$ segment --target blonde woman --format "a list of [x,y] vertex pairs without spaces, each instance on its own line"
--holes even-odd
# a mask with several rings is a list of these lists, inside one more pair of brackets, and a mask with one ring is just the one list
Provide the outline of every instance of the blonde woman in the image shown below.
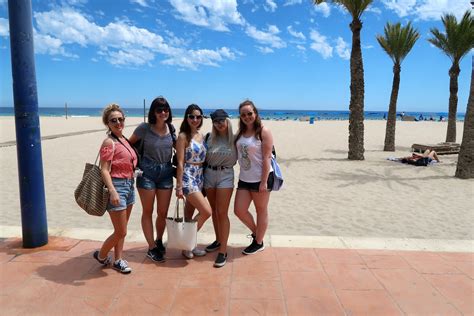
[[223,109],[219,109],[211,113],[212,124],[212,131],[209,137],[206,137],[207,150],[206,159],[206,168],[204,172],[204,187],[210,204],[212,209],[212,218],[216,239],[213,243],[206,247],[206,252],[210,252],[220,249],[214,263],[214,267],[220,268],[226,264],[227,254],[227,244],[229,236],[230,226],[228,211],[231,198],[234,186],[234,166],[237,160],[237,153],[233,142],[234,138],[231,122],[227,113]]
[[132,271],[127,262],[122,256],[125,237],[127,233],[127,227],[133,205],[135,203],[134,186],[134,172],[138,161],[136,152],[122,133],[125,126],[125,116],[123,110],[116,104],[110,104],[103,111],[102,120],[104,124],[108,129],[108,136],[103,142],[100,151],[100,157],[102,176],[105,184],[109,191],[110,197],[107,209],[113,225],[114,231],[104,242],[100,250],[94,252],[93,256],[100,263],[107,266],[111,261],[108,254],[113,247],[115,259],[112,267],[122,273],[127,274]]

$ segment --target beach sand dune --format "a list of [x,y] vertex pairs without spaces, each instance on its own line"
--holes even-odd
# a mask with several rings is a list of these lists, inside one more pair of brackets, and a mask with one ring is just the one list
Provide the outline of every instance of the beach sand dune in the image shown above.
[[[285,180],[284,188],[280,191],[272,193],[269,208],[270,217],[269,234],[280,235],[378,237],[437,239],[473,239],[474,206],[474,181],[454,178],[457,155],[440,156],[443,162],[426,167],[415,167],[386,160],[388,156],[399,157],[408,155],[412,143],[437,143],[445,140],[446,122],[397,122],[397,132],[396,137],[397,151],[392,153],[383,152],[385,121],[365,121],[365,161],[347,161],[348,121],[318,121],[313,126],[306,122],[290,121],[263,121],[273,132],[277,154]],[[48,223],[50,228],[111,228],[110,219],[87,216],[76,204],[72,194],[81,178],[85,162],[93,162],[105,135],[102,131],[44,140],[42,144]],[[16,151],[16,146],[0,147],[0,161],[2,205],[0,225],[21,226]],[[100,117],[90,118],[41,118],[42,136],[58,135],[102,128]],[[1,128],[0,143],[15,140],[14,121],[12,117],[1,117],[0,122]],[[140,230],[141,207],[138,197],[130,221],[130,230]],[[247,229],[236,218],[230,206],[231,232],[235,234],[248,233]],[[137,125],[143,118],[127,118],[127,125]],[[212,225],[210,221],[203,228],[204,233],[213,233]],[[458,140],[462,138],[463,123],[457,123]],[[210,130],[211,124],[207,119],[202,129],[205,133]],[[125,134],[130,135],[135,127],[127,127]],[[172,212],[175,202],[173,198],[170,208]],[[179,119],[173,122],[179,128]],[[234,119],[234,129],[238,125]]]

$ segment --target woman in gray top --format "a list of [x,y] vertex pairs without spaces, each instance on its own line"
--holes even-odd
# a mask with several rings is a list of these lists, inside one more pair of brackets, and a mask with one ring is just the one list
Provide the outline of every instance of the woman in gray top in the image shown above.
[[[129,140],[133,144],[140,141],[138,148],[140,158],[139,167],[143,171],[143,175],[137,178],[137,187],[142,205],[143,212],[141,219],[142,229],[149,247],[147,257],[156,262],[163,262],[166,250],[162,242],[162,238],[166,225],[166,218],[172,193],[173,183],[173,168],[171,163],[173,152],[173,148],[176,141],[175,129],[171,123],[172,119],[172,114],[171,109],[167,101],[164,97],[159,97],[154,99],[150,107],[148,115],[148,123],[142,123],[135,130]],[[156,240],[154,239],[153,216],[153,211],[155,196],[157,201],[157,211],[156,226],[157,236]]]
[[225,265],[227,256],[227,244],[230,228],[230,224],[228,214],[228,210],[234,186],[234,171],[233,167],[236,163],[237,159],[237,153],[235,148],[231,122],[227,113],[223,109],[219,109],[210,114],[213,123],[212,128],[212,132],[206,139],[207,148],[206,161],[207,166],[204,173],[204,187],[212,209],[212,220],[216,236],[216,240],[205,249],[210,252],[220,249],[214,264],[215,267],[221,267]]

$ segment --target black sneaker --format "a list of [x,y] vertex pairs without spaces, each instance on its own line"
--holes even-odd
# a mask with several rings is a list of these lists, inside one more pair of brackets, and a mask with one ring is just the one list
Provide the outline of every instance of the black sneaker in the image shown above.
[[252,242],[247,248],[244,249],[242,253],[246,255],[249,255],[254,254],[265,249],[263,241],[262,242],[261,244],[258,244],[254,238]]
[[155,242],[155,244],[158,249],[162,254],[166,254],[166,249],[163,244],[161,239],[156,239]]
[[113,268],[124,274],[128,274],[132,272],[132,269],[128,266],[128,262],[127,261],[122,259],[117,259],[113,264]]
[[214,267],[218,268],[222,267],[226,264],[227,252],[226,254],[220,253],[219,252],[214,263]]
[[220,243],[216,240],[205,248],[206,252],[210,252],[208,253],[218,250],[220,247]]
[[108,256],[104,259],[100,259],[99,256],[99,250],[98,250],[93,253],[93,257],[100,263],[103,265],[107,265],[110,264],[111,260],[112,259]]
[[164,262],[165,260],[164,256],[163,255],[159,250],[158,247],[156,247],[150,250],[150,248],[147,253],[147,257],[151,259],[152,261],[159,262]]

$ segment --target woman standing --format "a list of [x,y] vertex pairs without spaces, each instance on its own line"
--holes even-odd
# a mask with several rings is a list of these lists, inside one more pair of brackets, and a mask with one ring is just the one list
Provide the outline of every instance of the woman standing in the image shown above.
[[[234,211],[236,215],[252,232],[252,243],[243,250],[243,254],[249,255],[261,251],[265,248],[263,242],[264,236],[268,226],[268,206],[273,179],[269,176],[272,171],[270,160],[273,144],[273,139],[270,130],[262,125],[257,109],[252,101],[248,100],[243,102],[239,105],[240,120],[239,121],[239,130],[235,140],[240,168],[239,181],[234,206]],[[256,222],[248,209],[252,201],[256,210]]]
[[124,240],[127,233],[127,225],[135,199],[134,190],[134,171],[137,164],[137,156],[134,150],[122,133],[124,128],[125,116],[121,108],[116,104],[110,104],[103,110],[102,121],[108,128],[108,137],[104,140],[100,150],[100,155],[101,169],[103,180],[109,191],[110,197],[107,209],[109,214],[115,231],[106,239],[99,251],[95,251],[93,255],[98,262],[104,265],[108,265],[111,260],[108,254],[113,247],[114,249],[115,260],[113,264],[113,268],[125,274],[130,273],[132,270],[128,265],[127,261],[122,258]]
[[237,159],[237,155],[234,143],[234,137],[231,122],[227,113],[223,109],[219,109],[210,114],[213,123],[211,135],[206,140],[207,148],[206,160],[207,166],[204,175],[204,187],[212,209],[212,219],[217,240],[207,247],[205,251],[210,252],[219,249],[219,252],[215,260],[214,267],[221,267],[225,265],[227,256],[227,244],[230,228],[230,224],[228,214],[228,210],[234,186],[234,172],[233,167],[236,163]]
[[[183,121],[180,127],[180,131],[176,145],[177,163],[177,178],[176,197],[181,198],[186,197],[186,202],[189,203],[198,210],[198,215],[193,219],[197,221],[197,228],[200,229],[204,223],[211,215],[211,207],[201,192],[203,187],[203,163],[205,162],[206,152],[203,136],[199,131],[203,123],[203,113],[200,107],[195,104],[191,104],[186,109]],[[183,250],[182,255],[189,259],[195,256],[204,256],[206,252],[197,248],[192,251],[187,251]]]
[[[148,245],[147,257],[156,262],[165,262],[164,254],[166,250],[163,244],[162,239],[166,225],[166,219],[172,193],[173,183],[173,170],[171,160],[173,147],[175,140],[174,128],[171,123],[172,119],[171,109],[167,100],[163,97],[159,97],[154,99],[150,107],[148,115],[148,123],[143,123],[138,126],[130,138],[132,144],[141,141],[140,150],[141,159],[139,167],[143,171],[143,175],[137,178],[137,187],[142,205],[143,211],[141,219],[142,229]],[[156,238],[154,238],[153,217],[153,213],[155,198],[157,199]]]

